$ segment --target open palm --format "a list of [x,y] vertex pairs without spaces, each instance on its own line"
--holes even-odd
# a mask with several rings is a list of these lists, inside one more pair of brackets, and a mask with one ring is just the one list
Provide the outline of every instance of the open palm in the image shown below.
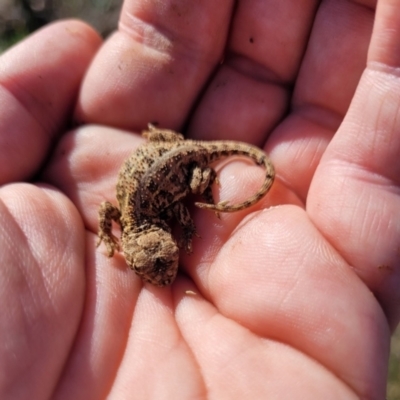
[[[208,398],[329,399],[384,399],[390,333],[400,318],[400,94],[400,0],[379,0],[376,11],[374,2],[226,1],[125,1],[118,31],[103,44],[95,32],[77,20],[50,25],[0,57],[0,266],[0,398],[71,399],[129,398],[180,399]],[[195,139],[231,139],[245,141],[264,147],[274,161],[277,177],[270,194],[254,207],[218,218],[211,212],[192,209],[200,238],[195,238],[193,255],[182,254],[180,272],[173,286],[161,289],[142,282],[127,266],[121,254],[109,259],[103,247],[96,248],[97,212],[101,200],[115,201],[116,176],[123,160],[144,140],[137,134],[150,122],[181,131]],[[258,167],[233,161],[222,168],[215,198],[238,202],[257,190],[264,174]]]

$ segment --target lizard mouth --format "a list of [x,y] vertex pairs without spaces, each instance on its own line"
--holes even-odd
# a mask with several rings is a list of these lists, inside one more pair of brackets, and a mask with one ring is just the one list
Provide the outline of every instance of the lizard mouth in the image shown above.
[[146,274],[146,276],[141,276],[144,280],[157,286],[162,287],[172,284],[176,277],[178,269],[178,260],[174,260],[173,262],[167,260],[159,259],[153,267],[151,274]]

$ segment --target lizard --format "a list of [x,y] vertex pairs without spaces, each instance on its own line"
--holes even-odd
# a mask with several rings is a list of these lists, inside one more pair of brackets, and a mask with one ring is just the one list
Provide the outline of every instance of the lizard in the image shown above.
[[[194,202],[197,207],[214,211],[218,217],[220,212],[234,212],[250,207],[264,197],[272,185],[275,175],[273,164],[265,152],[255,146],[241,142],[229,140],[204,141],[185,139],[183,135],[172,130],[158,128],[148,123],[148,129],[141,133],[148,141],[137,148],[121,167],[116,187],[116,195],[119,207],[115,206],[107,201],[101,203],[99,210],[98,246],[103,242],[107,250],[108,257],[112,257],[115,251],[120,249],[119,241],[112,233],[112,221],[118,223],[121,229],[121,246],[127,263],[144,281],[160,287],[170,285],[176,277],[179,260],[179,249],[183,248],[189,255],[192,251],[192,237],[198,236],[194,222],[182,200],[191,193],[201,195],[205,202]],[[214,202],[211,188],[213,183],[218,183],[216,172],[210,165],[216,161],[230,156],[243,156],[251,158],[256,164],[265,167],[265,176],[262,186],[253,196],[238,204],[229,204],[229,201]],[[168,223],[172,218],[176,219],[183,231],[180,240],[175,240]]]

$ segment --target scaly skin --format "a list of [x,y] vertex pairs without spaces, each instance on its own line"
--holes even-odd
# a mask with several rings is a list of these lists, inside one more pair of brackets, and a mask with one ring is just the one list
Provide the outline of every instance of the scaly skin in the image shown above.
[[[121,246],[128,265],[145,281],[158,286],[165,286],[172,283],[177,274],[179,258],[179,247],[184,248],[189,254],[192,250],[192,238],[196,233],[195,225],[187,209],[181,201],[191,193],[202,195],[206,203],[194,203],[197,207],[212,210],[216,212],[234,212],[250,207],[266,195],[274,180],[274,168],[268,156],[261,149],[245,143],[233,141],[204,141],[184,140],[182,135],[170,130],[158,129],[149,123],[149,130],[142,133],[149,141],[137,149],[125,162],[120,171],[116,189],[119,208],[108,202],[102,202],[99,211],[99,237],[98,246],[103,240],[110,258],[118,248],[118,240],[111,232],[112,219],[120,224],[122,233]],[[266,171],[263,185],[253,196],[241,203],[232,205],[225,201],[214,204],[211,188],[212,183],[216,180],[216,173],[209,165],[218,160],[234,155],[243,156],[253,159],[257,165],[262,165]],[[172,217],[176,218],[182,228],[182,237],[177,244],[167,223]]]

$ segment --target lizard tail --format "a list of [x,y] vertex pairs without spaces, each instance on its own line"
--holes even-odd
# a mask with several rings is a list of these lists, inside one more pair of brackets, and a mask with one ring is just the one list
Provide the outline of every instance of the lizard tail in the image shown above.
[[[200,208],[211,210],[217,212],[235,212],[249,207],[256,203],[265,196],[273,184],[275,176],[275,172],[273,164],[267,154],[257,147],[249,145],[239,144],[238,148],[234,151],[231,152],[230,156],[237,155],[245,156],[245,157],[253,159],[257,165],[263,166],[265,169],[265,175],[263,184],[259,190],[252,196],[243,202],[235,204],[229,204],[229,201],[222,201],[216,204],[212,204],[200,202],[196,202],[195,205]],[[216,156],[215,159],[222,158]]]

